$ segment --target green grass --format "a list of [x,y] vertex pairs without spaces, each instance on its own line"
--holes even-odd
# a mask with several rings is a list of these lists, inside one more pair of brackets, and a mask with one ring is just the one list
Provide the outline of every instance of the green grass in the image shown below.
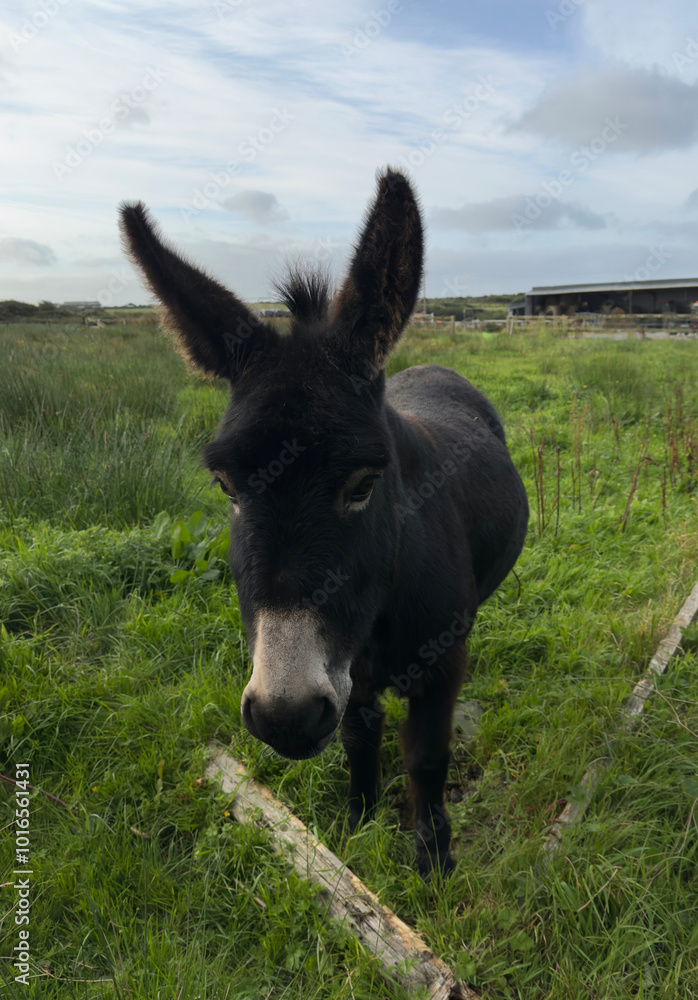
[[[455,316],[455,320],[462,320],[465,314],[467,319],[494,320],[501,320],[506,318],[508,307],[512,301],[522,299],[522,294],[510,294],[508,295],[490,295],[477,297],[469,296],[441,297],[434,299],[426,299],[426,313],[434,313],[435,317],[448,317]],[[421,310],[424,304],[424,299],[419,299],[417,307]]]
[[[225,404],[225,390],[189,376],[167,340],[147,323],[96,329],[15,324],[0,329],[0,621],[0,771],[12,777],[16,763],[30,761],[32,783],[65,803],[31,792],[31,986],[14,984],[8,958],[17,941],[12,887],[3,888],[0,995],[30,998],[367,998],[387,995],[375,967],[349,935],[329,922],[314,891],[285,865],[264,831],[234,823],[227,798],[201,779],[207,740],[221,739],[461,975],[492,1000],[698,997],[698,738],[698,661],[695,630],[635,728],[608,745],[622,704],[695,580],[698,551],[698,354],[696,342],[607,342],[554,339],[543,330],[518,334],[465,332],[440,339],[423,329],[411,331],[389,363],[391,371],[429,360],[453,366],[486,391],[504,419],[511,451],[528,488],[532,514],[527,545],[513,574],[482,608],[470,644],[471,671],[461,695],[485,708],[474,741],[456,746],[449,782],[457,871],[447,884],[424,885],[416,875],[398,730],[405,706],[391,695],[384,751],[385,789],[378,817],[350,838],[346,828],[347,767],[338,741],[311,762],[281,762],[242,731],[238,701],[250,669],[233,584],[216,554],[227,524],[227,502],[200,467],[199,454]],[[580,826],[566,835],[560,855],[550,864],[540,854],[545,833],[591,763],[610,754],[612,759]],[[11,872],[14,859],[13,790],[0,784],[3,873]]]

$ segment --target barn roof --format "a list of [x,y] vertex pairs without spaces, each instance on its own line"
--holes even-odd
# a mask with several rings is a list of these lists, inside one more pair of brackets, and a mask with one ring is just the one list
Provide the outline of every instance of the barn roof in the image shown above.
[[698,276],[697,278],[630,281],[603,283],[572,284],[556,286],[535,286],[525,295],[530,296],[552,294],[561,294],[579,292],[594,292],[644,290],[682,288],[698,288]]

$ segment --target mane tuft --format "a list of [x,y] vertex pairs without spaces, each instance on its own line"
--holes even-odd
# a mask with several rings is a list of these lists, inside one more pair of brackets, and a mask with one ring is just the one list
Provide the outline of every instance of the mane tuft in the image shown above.
[[300,265],[291,265],[285,277],[274,282],[274,288],[295,319],[300,322],[309,324],[326,319],[331,298],[331,285],[329,273],[320,268],[313,268]]

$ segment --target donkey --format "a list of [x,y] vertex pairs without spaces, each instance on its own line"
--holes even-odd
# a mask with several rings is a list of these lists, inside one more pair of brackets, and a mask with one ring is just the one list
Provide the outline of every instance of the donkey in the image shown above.
[[378,799],[380,745],[385,714],[378,695],[390,686],[410,700],[402,737],[405,764],[410,777],[420,873],[451,870],[450,825],[443,806],[454,705],[466,671],[465,641],[479,606],[510,572],[523,546],[528,520],[527,494],[508,453],[501,423],[491,403],[462,376],[439,365],[416,365],[385,380],[385,362],[414,310],[422,277],[423,233],[419,206],[407,177],[389,168],[378,175],[378,186],[341,289],[331,297],[328,276],[294,267],[278,289],[292,316],[290,332],[282,335],[224,287],[163,242],[143,203],[120,205],[124,248],[164,308],[164,320],[192,365],[204,374],[230,381],[231,396],[214,441],[206,447],[203,460],[230,501],[231,525],[230,561],[253,666],[240,703],[246,730],[286,758],[309,758],[323,751],[339,727],[349,763],[349,829],[371,814]]

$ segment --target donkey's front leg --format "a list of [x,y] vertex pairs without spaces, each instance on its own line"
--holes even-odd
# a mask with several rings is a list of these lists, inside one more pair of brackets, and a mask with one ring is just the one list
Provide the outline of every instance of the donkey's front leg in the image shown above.
[[408,718],[402,732],[404,761],[410,776],[419,872],[424,878],[434,869],[449,873],[455,866],[449,851],[451,829],[449,819],[444,807],[444,789],[448,770],[453,711],[465,670],[465,649],[452,649],[447,661],[444,656],[437,674],[426,682],[421,695],[410,698]]
[[385,714],[376,702],[350,700],[343,716],[341,727],[341,736],[348,758],[350,773],[349,796],[349,825],[352,832],[362,819],[367,817],[373,809],[377,800],[380,774],[379,753]]

